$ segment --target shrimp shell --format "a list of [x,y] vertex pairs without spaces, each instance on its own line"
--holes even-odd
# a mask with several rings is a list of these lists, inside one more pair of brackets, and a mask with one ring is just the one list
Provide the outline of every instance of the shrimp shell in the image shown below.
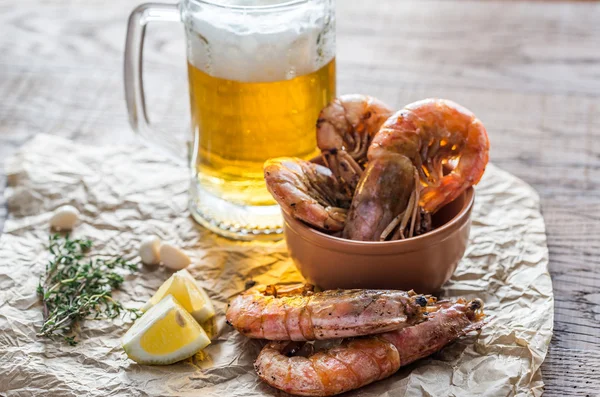
[[254,363],[255,370],[260,378],[271,386],[291,394],[306,396],[331,396],[355,389],[390,376],[401,367],[433,353],[462,336],[483,326],[482,302],[478,300],[467,302],[460,300],[455,303],[440,303],[437,310],[431,313],[428,320],[416,325],[374,336],[345,340],[340,345],[312,354],[307,357],[297,356],[290,357],[284,354],[286,342],[271,342],[265,346]]
[[353,94],[338,97],[322,110],[317,121],[317,145],[322,152],[325,163],[331,169],[347,192],[351,196],[364,168],[367,158],[367,151],[373,137],[379,130],[381,126],[394,111],[386,105],[377,99],[367,95]]
[[[273,340],[302,341],[341,338],[385,332],[414,324],[424,319],[425,306],[432,302],[431,298],[411,292],[388,290],[333,290],[315,293],[309,292],[279,296],[275,293],[269,295],[269,289],[277,291],[277,287],[269,286],[257,286],[234,298],[231,302],[226,314],[227,321],[246,337]],[[298,286],[297,291],[303,291],[302,286]]]
[[342,95],[337,98],[322,110],[317,121],[317,140],[318,146],[322,151],[344,150],[359,162],[366,159],[367,150],[371,139],[378,131],[382,125],[394,111],[385,104],[372,96],[358,94]]
[[[486,130],[481,122],[471,111],[449,100],[437,99],[427,99],[410,104],[390,117],[375,136],[368,151],[368,161],[391,152],[405,155],[413,162],[420,174],[420,179],[424,187],[421,193],[419,204],[426,212],[434,213],[446,204],[457,198],[464,190],[478,183],[483,174],[489,158],[489,142]],[[456,166],[448,173],[444,174],[444,168],[457,160]]]
[[375,159],[369,163],[359,182],[354,195],[343,232],[343,237],[351,240],[374,241],[379,241],[391,222],[407,209],[411,195],[415,188],[415,169],[410,160],[405,156],[393,153],[389,153]]
[[339,183],[328,168],[320,165],[297,158],[282,157],[267,160],[264,165],[264,175],[267,188],[278,203],[285,211],[296,218],[324,231],[334,232],[343,230],[346,217],[346,210],[349,205],[345,197],[340,191]]

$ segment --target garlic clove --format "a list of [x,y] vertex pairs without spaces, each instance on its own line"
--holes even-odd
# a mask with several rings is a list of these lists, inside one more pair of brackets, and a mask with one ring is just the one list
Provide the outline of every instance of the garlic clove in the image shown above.
[[139,255],[141,258],[144,265],[152,266],[160,264],[160,250],[161,242],[159,238],[155,236],[146,236],[141,242],[139,248]]
[[180,270],[188,267],[191,261],[188,255],[180,249],[172,245],[167,243],[163,243],[160,248],[160,259],[163,264],[168,268],[174,270]]
[[59,231],[62,230],[72,230],[79,219],[80,214],[78,210],[74,207],[70,205],[65,205],[56,209],[50,219],[50,226],[54,229]]

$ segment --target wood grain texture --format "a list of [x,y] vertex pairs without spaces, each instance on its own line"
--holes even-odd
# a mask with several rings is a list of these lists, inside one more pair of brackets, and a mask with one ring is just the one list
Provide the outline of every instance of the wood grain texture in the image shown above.
[[[375,95],[398,107],[423,97],[448,97],[472,109],[487,126],[492,144],[492,161],[533,185],[541,195],[550,252],[550,265],[555,291],[555,334],[547,360],[542,368],[548,396],[580,395],[600,396],[600,2],[520,1],[381,1],[339,0],[338,5],[338,89],[340,93],[359,92]],[[136,139],[128,127],[122,87],[122,57],[127,16],[138,0],[3,0],[0,7],[0,160],[38,132],[51,133],[94,144],[126,143]],[[149,110],[159,128],[184,133],[189,118],[182,26],[166,24],[150,27],[144,68]],[[7,214],[1,202],[0,227]],[[4,179],[0,179],[0,192],[4,186]]]

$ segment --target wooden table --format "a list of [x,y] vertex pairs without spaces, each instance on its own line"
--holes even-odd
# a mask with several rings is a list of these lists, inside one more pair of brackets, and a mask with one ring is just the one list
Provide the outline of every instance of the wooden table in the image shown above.
[[[546,222],[555,295],[555,334],[543,371],[548,396],[579,395],[600,396],[600,3],[541,1],[382,1],[340,0],[338,6],[338,93],[362,92],[372,94],[398,107],[424,97],[448,97],[472,109],[487,126],[492,143],[492,161],[533,185],[542,196],[542,207]],[[0,153],[2,160],[37,133],[50,133],[93,144],[123,144],[137,139],[129,128],[123,96],[122,65],[126,18],[138,0],[4,0],[0,6]],[[185,132],[189,117],[182,27],[174,23],[151,27],[146,45],[145,79],[149,100],[149,109],[159,127]],[[0,207],[0,228],[7,215],[4,202]],[[0,193],[6,181],[0,178]]]

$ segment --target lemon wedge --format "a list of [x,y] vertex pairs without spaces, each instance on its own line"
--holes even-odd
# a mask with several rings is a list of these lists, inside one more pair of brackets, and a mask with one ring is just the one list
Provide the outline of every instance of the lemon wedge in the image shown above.
[[167,365],[190,357],[210,344],[210,339],[202,328],[197,322],[171,295],[168,295],[150,309],[140,318],[134,324],[127,332],[122,339],[122,345],[129,358],[141,364],[158,365]]
[[173,274],[170,278],[166,280],[147,303],[142,307],[142,311],[148,310],[159,302],[166,296],[171,294],[200,324],[215,315],[215,310],[207,294],[201,287],[197,285],[196,281],[190,273],[184,269]]

